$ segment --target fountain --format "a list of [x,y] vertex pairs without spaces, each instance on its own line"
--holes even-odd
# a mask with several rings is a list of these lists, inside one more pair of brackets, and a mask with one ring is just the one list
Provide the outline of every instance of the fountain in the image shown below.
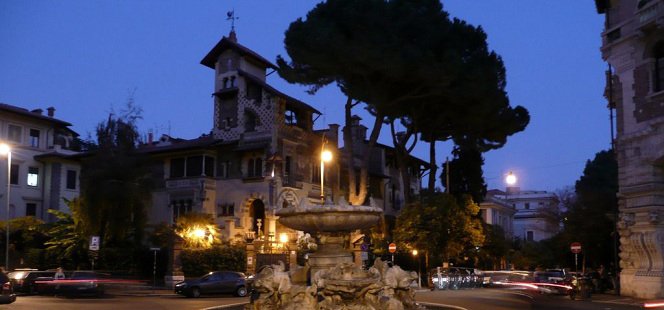
[[299,206],[281,209],[276,212],[282,225],[298,230],[317,234],[318,250],[309,255],[310,279],[311,286],[294,284],[282,263],[264,268],[256,275],[253,285],[254,290],[259,293],[245,309],[295,309],[299,310],[318,309],[388,310],[409,309],[419,309],[414,299],[414,291],[409,286],[418,276],[413,272],[407,272],[396,266],[389,266],[378,258],[368,271],[353,265],[352,254],[343,248],[345,238],[354,230],[370,228],[381,219],[382,209],[373,205],[372,199],[370,206],[352,206],[344,201],[334,204],[327,202],[321,205],[310,205],[304,199]]

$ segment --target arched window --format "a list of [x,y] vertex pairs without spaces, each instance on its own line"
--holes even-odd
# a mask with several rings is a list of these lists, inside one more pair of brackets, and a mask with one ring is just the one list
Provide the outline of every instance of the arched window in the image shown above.
[[655,59],[654,78],[654,91],[657,92],[664,90],[664,42],[658,42],[654,48],[653,54]]

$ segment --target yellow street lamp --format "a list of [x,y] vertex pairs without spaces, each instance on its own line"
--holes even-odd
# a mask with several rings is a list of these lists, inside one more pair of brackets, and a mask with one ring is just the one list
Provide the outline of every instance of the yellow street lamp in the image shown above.
[[10,194],[11,172],[11,149],[9,145],[5,143],[0,143],[0,154],[7,155],[7,182],[6,205],[6,238],[5,261],[5,267],[7,272],[11,271],[10,270],[9,265],[9,236],[10,232],[9,231],[10,227],[9,222],[10,214],[9,216],[10,204]]
[[328,150],[321,148],[321,170],[320,177],[321,177],[320,181],[321,185],[320,184],[321,198],[321,205],[325,203],[324,188],[324,172],[325,162],[330,162],[332,159],[332,153]]
[[418,277],[418,287],[421,288],[421,268],[420,261],[418,257],[418,251],[417,249],[413,249],[412,252],[413,257],[417,260],[418,266],[418,273],[417,271]]
[[285,244],[289,242],[288,234],[284,233],[281,233],[279,238],[280,242],[280,243]]

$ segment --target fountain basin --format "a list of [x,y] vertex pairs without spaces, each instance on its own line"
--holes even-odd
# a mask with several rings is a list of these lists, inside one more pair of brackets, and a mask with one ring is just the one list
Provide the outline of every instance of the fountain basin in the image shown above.
[[326,232],[330,233],[339,232],[349,232],[358,229],[363,229],[373,227],[380,219],[383,211],[380,208],[368,206],[332,205],[308,205],[289,208],[283,208],[276,211],[276,215],[279,216],[279,222],[285,226],[297,230],[308,232]]

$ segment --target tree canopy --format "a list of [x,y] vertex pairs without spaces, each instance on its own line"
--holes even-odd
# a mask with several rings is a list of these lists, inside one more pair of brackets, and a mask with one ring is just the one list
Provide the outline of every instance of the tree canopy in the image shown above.
[[[433,144],[452,138],[472,141],[481,151],[502,146],[509,135],[524,129],[529,120],[528,111],[521,107],[511,108],[505,92],[505,71],[501,58],[487,48],[485,31],[457,19],[451,20],[438,0],[371,0],[365,1],[343,0],[329,0],[319,4],[307,14],[306,19],[301,18],[292,23],[286,32],[284,42],[290,61],[278,56],[277,61],[279,74],[289,82],[309,85],[311,93],[334,82],[349,99],[346,105],[347,112],[352,107],[351,100],[365,103],[367,110],[376,117],[363,158],[366,166],[369,150],[375,143],[383,123],[399,120],[409,129],[402,142],[418,135]],[[403,157],[409,152],[404,143],[396,143],[397,155]],[[366,187],[366,169],[361,169],[360,187]],[[349,172],[349,183],[355,184],[352,168]]]
[[447,261],[455,259],[466,251],[483,245],[485,238],[481,221],[475,217],[479,212],[479,206],[472,201],[468,196],[458,201],[452,195],[441,193],[434,193],[423,197],[420,201],[408,205],[397,219],[394,235],[397,244],[404,244],[416,249],[424,251],[439,261]]
[[111,113],[106,121],[100,123],[96,130],[97,144],[89,157],[85,158],[82,162],[81,185],[81,197],[84,201],[80,212],[82,217],[89,227],[108,245],[120,246],[125,245],[140,245],[146,220],[145,210],[150,197],[150,188],[151,182],[146,157],[134,151],[139,144],[139,137],[136,125],[136,121],[141,118],[141,110],[133,104],[131,96],[126,107],[119,115]]

